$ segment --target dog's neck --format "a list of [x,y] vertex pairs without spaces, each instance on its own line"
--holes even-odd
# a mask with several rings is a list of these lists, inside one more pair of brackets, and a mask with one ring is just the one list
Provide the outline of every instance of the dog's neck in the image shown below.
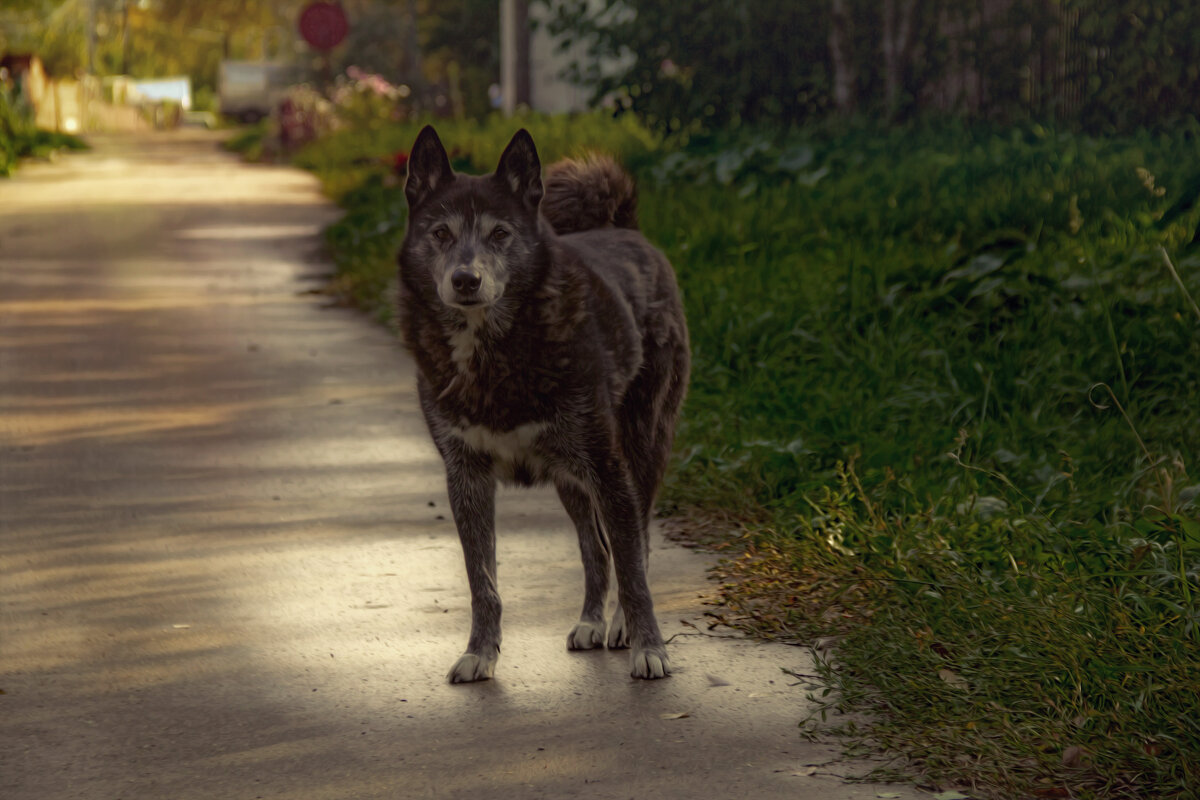
[[488,344],[502,338],[512,327],[513,315],[508,303],[502,301],[484,308],[455,309],[444,321],[443,329],[446,333],[446,339],[451,348],[451,359],[461,374],[470,373],[472,362],[478,352],[485,352],[489,349]]
[[447,313],[443,315],[443,325],[449,336],[465,332],[494,339],[502,337],[511,329],[514,321],[514,304],[511,298],[506,297],[486,307],[471,307],[459,309],[447,309]]

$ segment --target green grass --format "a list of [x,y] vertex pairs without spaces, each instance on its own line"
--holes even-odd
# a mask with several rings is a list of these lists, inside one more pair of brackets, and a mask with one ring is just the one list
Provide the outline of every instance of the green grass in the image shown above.
[[[837,659],[821,669],[829,710],[870,711],[873,728],[841,728],[856,744],[878,744],[908,757],[907,770],[933,782],[979,784],[981,794],[1069,791],[1075,796],[1186,796],[1200,778],[1198,566],[1200,562],[1199,487],[1185,472],[1200,443],[1196,414],[1200,375],[1200,324],[1188,295],[1200,297],[1200,255],[1195,248],[1196,132],[1099,141],[1035,130],[997,132],[944,129],[812,140],[807,179],[781,183],[769,170],[750,193],[721,181],[714,168],[699,189],[667,185],[642,193],[642,226],[667,250],[682,278],[693,340],[694,378],[679,437],[680,458],[662,497],[672,511],[750,518],[752,554],[728,568],[729,622],[768,635],[807,640],[837,636]],[[1174,254],[1184,291],[1163,261],[1160,244]],[[705,154],[681,164],[714,165]]]
[[[830,482],[835,464],[855,456],[864,481],[873,486],[889,471],[906,476],[917,496],[934,498],[966,477],[945,455],[966,430],[965,457],[1000,469],[1022,487],[1049,483],[1069,456],[1075,494],[1057,480],[1042,502],[1088,503],[1089,516],[1107,514],[1113,482],[1127,475],[1139,452],[1119,415],[1094,408],[1087,389],[1096,381],[1113,385],[1122,404],[1164,447],[1194,453],[1200,437],[1191,415],[1200,348],[1195,319],[1155,249],[1160,242],[1175,250],[1194,233],[1194,213],[1164,225],[1161,218],[1179,198],[1147,191],[1136,170],[1148,168],[1162,185],[1184,189],[1196,176],[1172,176],[1168,164],[1192,162],[1199,148],[1188,140],[1100,142],[1072,137],[1006,138],[957,132],[909,134],[814,146],[829,175],[812,186],[796,183],[741,193],[733,186],[643,188],[642,227],[672,258],[685,289],[698,379],[693,383],[683,437],[685,458],[667,497],[694,504],[713,497],[723,508],[743,497],[758,508],[805,509],[804,496]],[[1184,251],[1180,265],[1193,294],[1199,289],[1196,256]]]
[[[585,146],[616,150],[640,175],[642,227],[674,262],[684,292],[694,351],[693,380],[679,431],[676,461],[660,498],[664,510],[693,519],[737,520],[747,531],[726,568],[727,622],[763,635],[805,641],[834,637],[836,660],[821,658],[813,692],[819,714],[865,710],[873,722],[837,726],[849,745],[889,749],[903,774],[940,785],[975,785],[979,796],[1187,797],[1200,780],[1200,605],[1200,480],[1187,474],[1200,443],[1196,414],[1200,392],[1200,249],[1193,244],[1200,208],[1200,127],[1101,140],[1030,127],[994,130],[945,124],[883,133],[857,130],[734,135],[674,149],[626,123],[588,116],[438,125],[459,169],[490,170],[517,123],[530,126],[546,163]],[[387,160],[415,137],[416,124],[382,132],[335,134],[298,155],[348,211],[328,232],[343,290],[385,318],[405,202]]]

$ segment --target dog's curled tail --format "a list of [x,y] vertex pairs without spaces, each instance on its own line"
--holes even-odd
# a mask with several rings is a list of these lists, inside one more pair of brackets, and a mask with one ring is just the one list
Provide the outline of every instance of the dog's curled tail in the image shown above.
[[541,210],[558,235],[610,227],[637,229],[636,200],[636,189],[632,178],[610,157],[593,153],[581,159],[565,159],[550,166],[546,172]]

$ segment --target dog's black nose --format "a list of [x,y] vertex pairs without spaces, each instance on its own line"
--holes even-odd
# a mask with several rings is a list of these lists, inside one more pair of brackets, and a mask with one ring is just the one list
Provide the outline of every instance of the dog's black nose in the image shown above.
[[453,272],[451,278],[451,282],[454,289],[458,292],[464,294],[472,294],[478,290],[482,281],[482,276],[476,272],[466,269],[458,269]]

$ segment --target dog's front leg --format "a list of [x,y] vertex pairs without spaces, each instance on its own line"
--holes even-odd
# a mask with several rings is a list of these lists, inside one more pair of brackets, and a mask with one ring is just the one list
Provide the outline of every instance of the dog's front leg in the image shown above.
[[497,587],[494,513],[495,481],[488,458],[460,447],[448,449],[444,454],[446,463],[448,491],[453,515],[462,545],[471,595],[472,620],[470,636],[466,651],[453,665],[447,676],[450,683],[462,683],[490,679],[493,675],[501,640],[501,603]]
[[626,465],[614,457],[605,455],[596,460],[598,481],[591,489],[609,536],[617,580],[620,604],[625,613],[631,650],[631,676],[652,679],[665,677],[671,673],[670,663],[655,615],[646,575],[646,520],[640,512],[630,471]]

